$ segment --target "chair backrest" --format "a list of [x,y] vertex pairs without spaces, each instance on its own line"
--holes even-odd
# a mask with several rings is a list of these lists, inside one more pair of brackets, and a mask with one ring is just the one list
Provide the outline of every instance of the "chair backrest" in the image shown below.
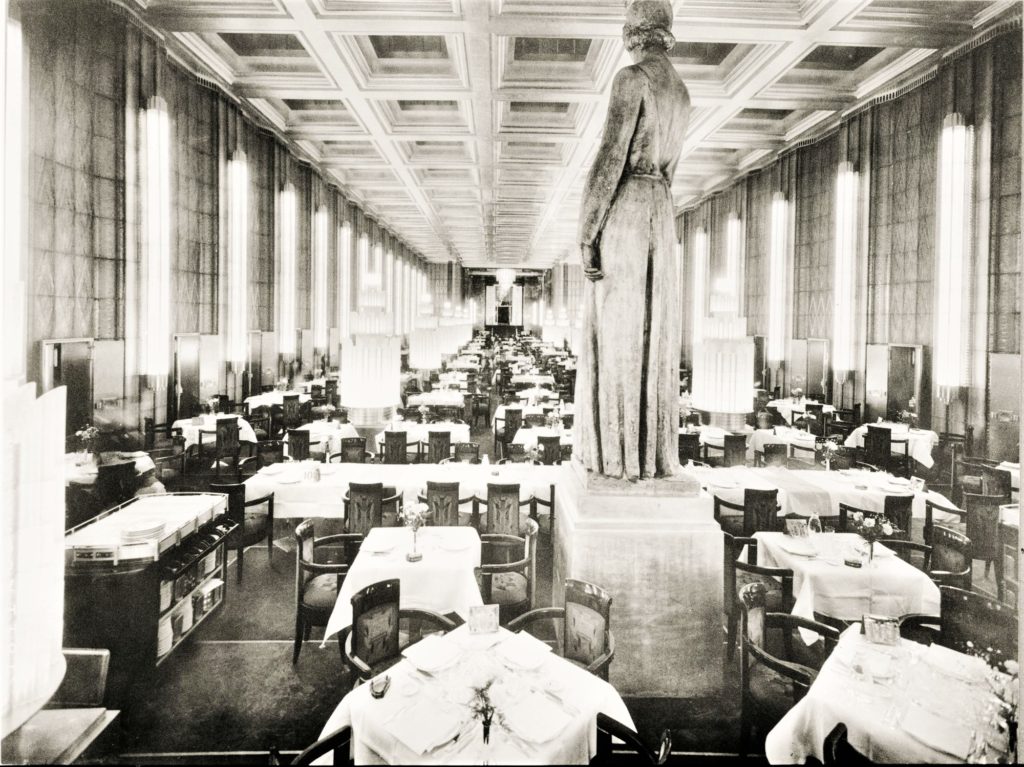
[[1006,470],[985,466],[983,474],[983,484],[985,495],[998,496],[1002,498],[1002,504],[1008,504],[1011,502],[1012,490],[1012,480],[1010,472]]
[[999,554],[997,561],[997,585],[1000,590],[1000,597],[1004,602],[1016,606],[1018,591],[1019,529],[1019,524],[1008,524],[1000,521],[998,528]]
[[722,464],[725,466],[741,466],[745,464],[746,458],[746,435],[740,434],[736,435],[730,434],[726,434],[723,439],[724,453]]
[[216,448],[218,455],[237,453],[240,447],[239,430],[238,420],[236,416],[217,417],[216,426]]
[[294,534],[296,541],[296,568],[295,575],[296,581],[295,594],[296,604],[300,603],[304,585],[307,579],[307,575],[302,563],[315,563],[315,535],[314,520],[308,519],[300,523],[294,530]]
[[864,450],[866,462],[880,466],[886,466],[890,462],[892,433],[890,428],[868,424],[864,441]]
[[469,442],[461,442],[454,445],[454,460],[463,463],[474,463],[479,461],[480,453],[480,447],[479,443]]
[[109,649],[77,648],[64,648],[63,653],[66,664],[66,670],[60,685],[48,703],[49,707],[76,708],[103,707],[111,654]]
[[564,413],[561,415],[561,419],[563,427],[568,430],[572,430],[574,426],[574,413]]
[[546,465],[555,465],[561,461],[561,440],[559,436],[545,436],[538,436],[538,443],[541,462]]
[[347,437],[341,439],[340,446],[341,461],[347,463],[365,463],[366,455],[366,441],[364,437]]
[[305,749],[290,762],[291,767],[305,767],[313,764],[322,757],[330,753],[334,755],[329,763],[336,766],[350,764],[351,727],[347,725],[325,736]]
[[780,529],[778,495],[778,489],[763,490],[748,488],[744,490],[744,535],[750,536],[759,531],[775,531]]
[[428,524],[436,526],[459,526],[459,482],[440,482],[426,481],[426,500],[430,513]]
[[763,446],[763,464],[766,466],[777,466],[786,467],[788,459],[789,445],[785,443],[768,443]]
[[510,443],[520,429],[523,423],[523,412],[521,408],[515,407],[506,407],[504,414],[504,433],[503,442]]
[[292,429],[288,431],[288,454],[293,460],[300,461],[304,461],[310,459],[310,431],[301,429]]
[[108,508],[124,502],[133,497],[137,488],[137,480],[134,460],[121,461],[101,464],[97,466],[98,471],[95,486],[97,496],[103,508]]
[[244,526],[245,518],[245,485],[240,483],[211,483],[208,490],[212,493],[222,493],[227,495],[227,517],[239,525],[236,532],[240,533]]
[[970,590],[972,582],[973,558],[971,541],[967,536],[956,530],[940,525],[934,525],[931,531],[931,555],[930,570],[933,575],[947,585],[953,585],[966,590]]
[[451,433],[448,431],[441,431],[428,431],[428,441],[427,462],[432,463],[439,463],[443,460],[449,458],[451,454]]
[[546,426],[547,419],[544,413],[532,413],[524,415],[524,426],[533,428]]
[[407,433],[404,431],[384,431],[384,445],[383,449],[382,462],[386,464],[403,464],[407,463]]
[[346,522],[347,532],[366,535],[374,527],[381,527],[383,519],[382,501],[383,497],[383,483],[349,483],[348,500],[346,515]]
[[[654,753],[641,738],[639,734],[606,714],[598,713],[596,720],[597,734],[597,752],[590,763],[596,765],[630,763],[638,763],[657,766],[665,764],[671,752],[672,742],[671,730],[665,729],[661,734],[658,751]],[[621,742],[625,750],[630,752],[629,759],[623,759],[621,755],[616,756],[613,747],[613,738]]]
[[1003,497],[999,495],[990,495],[970,493],[965,491],[962,495],[964,508],[967,513],[966,520],[966,535],[971,541],[974,558],[986,560],[994,560],[996,556],[998,525],[1000,514],[999,507],[1003,502]]
[[532,461],[527,451],[525,445],[513,442],[507,444],[505,450],[508,461],[515,463],[522,463]]
[[301,425],[300,404],[300,399],[298,394],[287,394],[283,395],[282,406],[282,421],[285,428],[294,428]]
[[485,521],[485,532],[495,534],[520,535],[520,484],[501,484],[487,483],[488,490]]
[[884,499],[884,516],[896,527],[901,531],[893,536],[901,540],[911,540],[911,525],[914,496],[910,494],[905,495],[886,495]]
[[678,458],[681,464],[687,464],[690,460],[697,461],[701,460],[700,434],[695,432],[693,433],[683,433],[678,435]]
[[397,656],[400,650],[399,637],[400,579],[390,579],[371,584],[354,594],[351,599],[352,611],[352,654],[371,667],[382,661]]
[[960,652],[969,652],[968,641],[975,647],[989,652],[991,665],[998,664],[1010,659],[1017,660],[1017,613],[1014,608],[978,593],[943,585],[940,589],[941,595],[941,632],[939,640],[942,645]]
[[578,662],[586,666],[604,654],[609,644],[611,594],[598,586],[581,580],[565,579],[565,618],[563,634],[563,654],[565,658]]

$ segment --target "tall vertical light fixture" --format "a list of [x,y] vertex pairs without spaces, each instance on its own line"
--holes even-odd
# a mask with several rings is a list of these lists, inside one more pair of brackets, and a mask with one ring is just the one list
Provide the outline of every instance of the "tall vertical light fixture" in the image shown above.
[[770,231],[768,305],[769,314],[766,353],[767,361],[777,366],[785,360],[785,325],[787,274],[787,244],[789,205],[783,192],[776,192],[772,199],[770,221],[771,227]]
[[248,309],[247,305],[248,285],[248,267],[247,250],[248,226],[247,222],[248,204],[248,171],[245,153],[237,150],[228,163],[228,204],[229,208],[228,255],[226,361],[240,365],[245,363],[247,352]]
[[278,343],[280,354],[291,355],[295,353],[296,335],[295,283],[297,202],[294,186],[288,182],[279,194],[280,220],[280,258]]
[[855,319],[857,226],[857,203],[859,175],[852,163],[845,161],[839,165],[836,181],[835,212],[835,254],[833,296],[833,328],[832,351],[833,367],[839,380],[845,382],[848,373],[855,369],[854,352],[854,323]]
[[740,315],[742,287],[741,283],[743,224],[737,212],[732,212],[728,215],[726,229],[727,281],[727,288],[729,296],[728,306],[730,311]]
[[935,378],[941,400],[948,406],[961,388],[968,383],[966,346],[967,334],[964,326],[970,280],[966,267],[971,263],[973,228],[973,128],[967,125],[959,113],[951,113],[945,118],[941,134],[939,166],[939,216],[935,352]]
[[326,206],[320,205],[314,216],[313,308],[313,344],[319,355],[326,351],[328,343],[328,292],[327,288],[329,215]]
[[338,320],[339,334],[343,338],[349,334],[350,330],[352,255],[352,237],[351,224],[344,208],[342,208],[345,219],[338,228]]
[[144,284],[143,321],[140,336],[140,373],[161,379],[169,373],[170,306],[171,298],[170,223],[170,150],[169,121],[165,101],[155,95],[149,99],[141,117],[141,132],[143,161],[140,165],[143,199],[142,279]]
[[693,324],[692,343],[694,348],[703,341],[703,330],[706,311],[706,293],[708,246],[707,232],[702,228],[698,228],[695,234],[693,290],[693,313],[692,318]]

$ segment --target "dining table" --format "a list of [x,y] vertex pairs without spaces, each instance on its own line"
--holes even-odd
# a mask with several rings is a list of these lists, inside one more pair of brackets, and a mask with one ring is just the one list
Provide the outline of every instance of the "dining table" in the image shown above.
[[448,389],[439,389],[428,392],[413,394],[408,397],[407,404],[408,407],[417,407],[421,406],[434,407],[465,407],[465,397],[460,391]]
[[465,356],[451,360],[448,364],[448,368],[455,370],[467,371],[471,370],[475,371],[480,369],[481,365],[477,358],[474,356]]
[[767,406],[778,411],[787,423],[792,423],[794,419],[794,415],[801,416],[806,412],[806,406],[822,404],[822,413],[835,413],[835,406],[825,403],[821,403],[815,400],[802,397],[797,399],[791,398],[785,398],[768,401]]
[[[298,426],[297,430],[310,432],[310,452],[319,455],[341,452],[341,440],[347,438],[355,438],[360,436],[355,426],[350,423],[342,423],[332,420],[320,419]],[[287,432],[282,440],[287,444],[288,438]]]
[[996,696],[1005,690],[1010,678],[988,666],[984,660],[935,644],[927,645],[902,638],[894,645],[873,643],[862,632],[859,622],[846,629],[803,698],[797,702],[767,734],[764,752],[770,764],[803,764],[811,757],[824,762],[823,745],[826,737],[839,722],[846,726],[849,744],[873,763],[996,763],[1005,757],[1009,746],[1006,734],[993,725],[993,714],[999,705]]
[[554,401],[559,401],[559,393],[552,390],[540,387],[533,387],[533,388],[522,390],[515,393],[516,398],[532,403],[543,400]]
[[[760,429],[754,430],[748,442],[747,459],[751,461],[755,460],[756,454],[764,452],[764,446],[770,444],[784,444],[806,450],[813,450],[816,445],[816,436],[806,430],[783,426],[777,426],[772,429]],[[805,453],[790,451],[791,455],[798,458],[806,456],[809,462],[813,462],[813,454],[809,452]]]
[[521,373],[512,376],[509,382],[513,385],[522,384],[530,384],[536,387],[552,387],[556,384],[553,376],[547,374],[529,373]]
[[[940,594],[937,586],[926,573],[899,557],[882,543],[875,543],[873,556],[868,558],[863,554],[866,544],[857,533],[823,533],[800,537],[781,532],[759,531],[753,536],[758,542],[757,565],[787,568],[793,572],[794,615],[813,620],[815,612],[845,621],[860,620],[865,614],[898,617],[913,613],[938,616],[940,612]],[[857,561],[858,567],[849,566],[846,561]]]
[[[906,440],[906,447],[899,443],[893,445],[892,453],[896,455],[902,455],[906,452],[912,458],[926,468],[930,468],[935,465],[932,453],[933,447],[939,444],[938,435],[935,431],[910,427],[908,424],[887,422],[882,421],[871,425],[890,429],[894,440]],[[844,444],[848,447],[858,448],[863,447],[868,424],[863,424],[852,431],[846,439]]]
[[448,432],[451,436],[451,444],[471,442],[469,425],[463,423],[439,422],[423,424],[406,421],[396,421],[387,425],[385,429],[378,433],[375,439],[379,449],[383,447],[385,440],[386,431],[402,431],[406,433],[407,444],[411,445],[418,443],[427,444],[429,439],[429,432]]
[[[98,465],[93,454],[86,452],[65,453],[65,484],[73,484],[85,486],[90,486],[94,485],[98,476]],[[99,454],[100,463],[111,463],[130,460],[134,462],[136,478],[156,469],[155,463],[148,453],[141,451],[109,451]]]
[[[855,469],[827,471],[809,469],[795,470],[783,467],[753,468],[742,466],[716,468],[692,467],[686,468],[709,493],[731,503],[743,504],[744,489],[777,490],[781,516],[792,513],[808,517],[815,512],[822,518],[838,516],[840,503],[875,513],[883,513],[886,495],[912,495],[913,540],[921,540],[927,500],[946,507],[955,506],[945,496],[932,490],[916,489],[910,481],[886,473]],[[932,520],[939,524],[960,522],[959,516],[936,510]]]
[[[446,634],[429,636],[406,648],[401,661],[386,671],[390,683],[383,698],[373,698],[370,683],[357,686],[342,699],[325,724],[320,738],[348,725],[352,733],[350,757],[358,764],[588,764],[597,752],[597,714],[603,714],[633,730],[635,725],[619,693],[607,682],[554,653],[548,645],[523,632],[513,633],[500,626],[497,631],[474,633],[464,624]],[[473,704],[485,694],[495,711],[485,744],[482,724],[473,714]],[[330,764],[330,755],[316,764]]]
[[[545,405],[518,405],[514,407],[521,410],[524,418],[528,415],[544,415],[546,410],[550,411],[555,407],[555,403]],[[498,421],[504,421],[507,405],[498,405],[492,417],[492,425],[496,428],[500,428]],[[573,403],[567,402],[558,404],[558,409],[561,415],[572,415],[574,412]]]
[[218,418],[236,417],[239,429],[239,438],[240,442],[256,443],[258,440],[254,430],[247,420],[241,417],[230,414],[216,413],[218,414],[205,414],[191,418],[179,419],[170,424],[172,430],[180,429],[185,441],[185,449],[188,450],[199,445],[201,431],[203,446],[211,446],[214,442]]
[[300,404],[310,401],[311,397],[310,393],[294,390],[289,391],[273,390],[268,392],[252,395],[245,399],[245,403],[249,406],[250,410],[260,407],[266,407],[279,406],[283,405],[285,395],[298,395]]
[[[297,461],[271,464],[244,481],[248,500],[275,493],[275,518],[344,518],[343,497],[350,483],[381,483],[386,487],[395,487],[402,495],[405,503],[415,503],[429,481],[460,483],[460,497],[474,496],[486,498],[488,484],[518,484],[522,502],[535,496],[546,500],[552,497],[554,485],[564,478],[560,466],[537,466],[525,464],[471,464],[467,463],[427,464],[322,463],[315,461]],[[320,479],[310,478],[314,468],[319,470]],[[546,507],[538,507],[538,514],[549,514]]]

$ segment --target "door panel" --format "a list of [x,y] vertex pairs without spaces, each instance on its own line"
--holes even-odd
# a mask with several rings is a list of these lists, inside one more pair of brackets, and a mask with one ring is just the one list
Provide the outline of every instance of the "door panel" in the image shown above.
[[50,367],[47,388],[67,387],[66,400],[66,434],[70,435],[82,428],[93,423],[93,342],[89,340],[44,342],[44,355],[49,358]]
[[788,391],[783,391],[782,396],[788,396],[790,391],[796,388],[807,390],[807,339],[792,339],[790,345],[790,363],[787,380]]
[[242,395],[243,399],[261,391],[262,379],[262,332],[256,331],[248,333],[248,353],[247,357],[248,375],[245,379]]
[[989,371],[990,391],[988,421],[988,456],[998,460],[1019,462],[1019,445],[1021,365],[1021,357],[1017,354],[989,354]]
[[172,411],[169,417],[171,421],[181,418],[192,417],[200,412],[200,335],[175,335],[175,386],[169,389],[169,405]]
[[806,380],[805,393],[808,398],[823,402],[829,401],[828,350],[828,341],[823,339],[807,339],[807,349]]
[[865,380],[866,398],[864,412],[865,421],[870,422],[886,416],[888,401],[888,381],[889,349],[887,344],[868,344],[866,348],[866,361]]
[[916,347],[896,345],[890,345],[889,350],[889,356],[887,382],[886,415],[890,418],[896,417],[901,411],[909,409],[910,398],[917,398],[917,365],[918,355]]
[[765,355],[765,337],[756,335],[753,336],[754,346],[754,383],[757,388],[765,388],[767,383],[765,373],[766,360]]

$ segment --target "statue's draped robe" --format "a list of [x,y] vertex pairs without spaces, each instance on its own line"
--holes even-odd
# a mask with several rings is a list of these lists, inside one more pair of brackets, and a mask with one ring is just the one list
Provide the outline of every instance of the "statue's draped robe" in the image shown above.
[[612,477],[647,478],[670,475],[678,466],[678,373],[681,339],[681,306],[671,182],[682,146],[690,109],[688,92],[664,52],[649,53],[640,63],[620,70],[615,77],[602,142],[586,183],[580,216],[579,243],[598,245],[603,280],[586,283],[582,346],[580,350],[575,399],[575,452],[587,469]]

